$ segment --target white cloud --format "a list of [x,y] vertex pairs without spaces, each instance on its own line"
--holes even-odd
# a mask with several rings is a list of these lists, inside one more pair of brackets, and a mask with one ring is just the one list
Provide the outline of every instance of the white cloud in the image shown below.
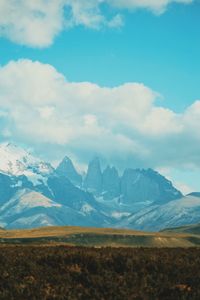
[[188,131],[190,131],[192,135],[198,135],[200,139],[199,131],[200,133],[200,121],[199,123],[200,117],[200,100],[197,100],[187,109],[184,115],[184,122],[187,126]]
[[107,26],[111,28],[118,28],[122,27],[124,23],[123,18],[120,14],[117,14],[117,15],[113,17],[110,21],[107,22]]
[[183,126],[182,122],[180,122],[178,115],[174,112],[168,109],[160,107],[153,107],[150,112],[146,117],[144,120],[141,120],[142,124],[141,125],[141,130],[145,132],[147,132],[147,130],[150,134],[157,135],[162,135],[181,132],[183,128]]
[[188,4],[193,2],[193,0],[36,0],[32,1],[22,0],[0,0],[0,36],[6,37],[12,41],[23,45],[27,45],[33,47],[46,47],[52,44],[55,37],[63,30],[70,27],[82,25],[86,27],[97,29],[103,26],[112,27],[121,27],[123,24],[123,19],[120,13],[113,12],[113,16],[109,19],[103,12],[102,8],[102,4],[106,4],[112,8],[114,8],[120,12],[124,9],[128,9],[131,10],[139,8],[148,9],[157,14],[163,13],[169,4],[174,2],[179,3]]
[[8,115],[6,111],[0,110],[0,118],[8,117],[6,116]]
[[4,138],[8,139],[6,138],[11,138],[12,136],[11,131],[10,133],[9,129],[6,128],[2,130],[1,134]]
[[170,167],[179,167],[200,168],[199,148],[200,134],[199,122],[200,112],[200,101],[197,101],[180,114],[166,108],[156,106],[156,100],[160,95],[141,83],[129,83],[113,88],[101,87],[91,83],[76,83],[70,82],[52,66],[28,60],[20,60],[11,62],[5,66],[0,68],[0,109],[3,113],[2,137],[11,136],[15,139],[30,145],[43,146],[46,152],[46,144],[54,145],[81,157],[83,162],[96,153],[100,153],[109,160],[123,164],[127,160],[131,164],[161,168]]
[[41,106],[43,107],[39,107],[38,110],[41,117],[41,118],[50,120],[54,113],[55,107],[45,106]]
[[173,3],[178,3],[189,4],[193,2],[193,0],[107,0],[107,4],[108,3],[112,6],[123,9],[132,9],[143,8],[148,9],[152,11],[157,14],[160,14],[164,12],[169,4]]
[[16,0],[9,1],[5,0],[0,0],[0,35],[9,38],[11,41],[31,46],[42,47],[49,46],[52,42],[54,37],[63,29],[64,23],[63,15],[64,1],[62,0],[57,0],[53,1],[49,0],[33,0],[35,1],[20,0],[22,1]]

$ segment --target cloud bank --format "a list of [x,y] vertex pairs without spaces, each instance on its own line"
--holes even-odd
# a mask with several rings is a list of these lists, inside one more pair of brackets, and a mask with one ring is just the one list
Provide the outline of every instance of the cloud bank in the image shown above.
[[[0,35],[7,38],[16,43],[33,47],[38,47],[40,48],[50,46],[53,42],[54,39],[62,30],[76,26],[82,25],[89,28],[98,29],[103,26],[110,27],[121,27],[123,24],[123,18],[121,14],[124,10],[147,9],[156,14],[160,14],[164,12],[169,4],[174,3],[190,4],[195,0],[36,0],[32,1],[22,0],[14,0],[10,1],[6,0],[0,0]],[[106,16],[102,8],[103,4],[109,7],[114,11],[111,17]]]
[[1,140],[11,139],[34,146],[42,147],[46,153],[48,148],[61,149],[80,158],[82,164],[94,155],[99,153],[107,160],[122,166],[127,165],[161,168],[169,167],[196,168],[200,167],[199,145],[200,141],[200,100],[196,101],[182,113],[177,113],[171,110],[157,105],[158,93],[141,83],[129,83],[113,88],[102,87],[88,82],[77,83],[69,81],[52,66],[29,60],[10,61],[11,62],[0,68],[0,116]]

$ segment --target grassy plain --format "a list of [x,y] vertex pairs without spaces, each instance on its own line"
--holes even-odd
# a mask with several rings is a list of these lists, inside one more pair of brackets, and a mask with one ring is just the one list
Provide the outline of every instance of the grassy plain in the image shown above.
[[0,230],[0,243],[3,244],[44,244],[63,244],[78,246],[91,246],[102,247],[106,246],[119,247],[194,247],[200,245],[200,235],[191,233],[172,232],[146,232],[130,230],[120,229],[98,228],[86,227],[88,228],[78,227],[64,226],[66,227],[47,227],[23,230]]

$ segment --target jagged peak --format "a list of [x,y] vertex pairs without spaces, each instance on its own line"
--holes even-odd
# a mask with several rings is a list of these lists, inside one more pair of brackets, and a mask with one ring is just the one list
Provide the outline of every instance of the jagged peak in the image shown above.
[[116,167],[114,166],[112,166],[112,167],[108,164],[104,170],[103,172],[104,174],[108,172],[110,173],[114,173],[118,174],[119,173]]
[[101,172],[101,165],[100,160],[98,156],[95,157],[90,161],[88,165],[88,168],[87,175],[88,173],[91,169],[96,169]]
[[106,171],[110,171],[112,169],[110,165],[108,164],[104,170],[104,173]]
[[62,162],[69,162],[73,164],[72,160],[66,155],[63,159]]
[[61,161],[57,167],[57,169],[61,168],[63,166],[65,167],[63,168],[67,167],[74,170],[74,171],[78,173],[76,169],[72,160],[67,156],[65,156],[62,161]]
[[64,176],[70,180],[73,184],[77,185],[81,185],[82,180],[82,176],[79,174],[74,165],[71,159],[67,156],[66,155],[56,169],[57,173],[63,176]]

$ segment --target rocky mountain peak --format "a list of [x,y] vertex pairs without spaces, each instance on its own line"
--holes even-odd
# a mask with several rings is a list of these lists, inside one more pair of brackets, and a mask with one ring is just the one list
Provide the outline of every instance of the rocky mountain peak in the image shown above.
[[56,169],[57,174],[61,175],[59,176],[64,176],[69,179],[72,183],[76,185],[81,186],[82,182],[82,178],[80,174],[79,174],[75,168],[73,163],[69,157],[65,156],[63,160],[61,162]]
[[102,179],[102,188],[104,195],[104,199],[112,199],[118,197],[120,194],[120,178],[117,169],[114,167],[110,167],[109,164],[103,172]]
[[182,195],[172,184],[171,182],[157,172],[151,169],[143,170],[145,169],[126,169],[122,177],[121,182],[121,192],[123,196],[125,202],[131,203],[132,202],[154,202],[165,203],[165,202],[180,198]]
[[96,157],[89,163],[87,172],[84,183],[84,186],[87,190],[94,191],[94,193],[100,193],[102,189],[102,175],[100,161],[98,157]]

